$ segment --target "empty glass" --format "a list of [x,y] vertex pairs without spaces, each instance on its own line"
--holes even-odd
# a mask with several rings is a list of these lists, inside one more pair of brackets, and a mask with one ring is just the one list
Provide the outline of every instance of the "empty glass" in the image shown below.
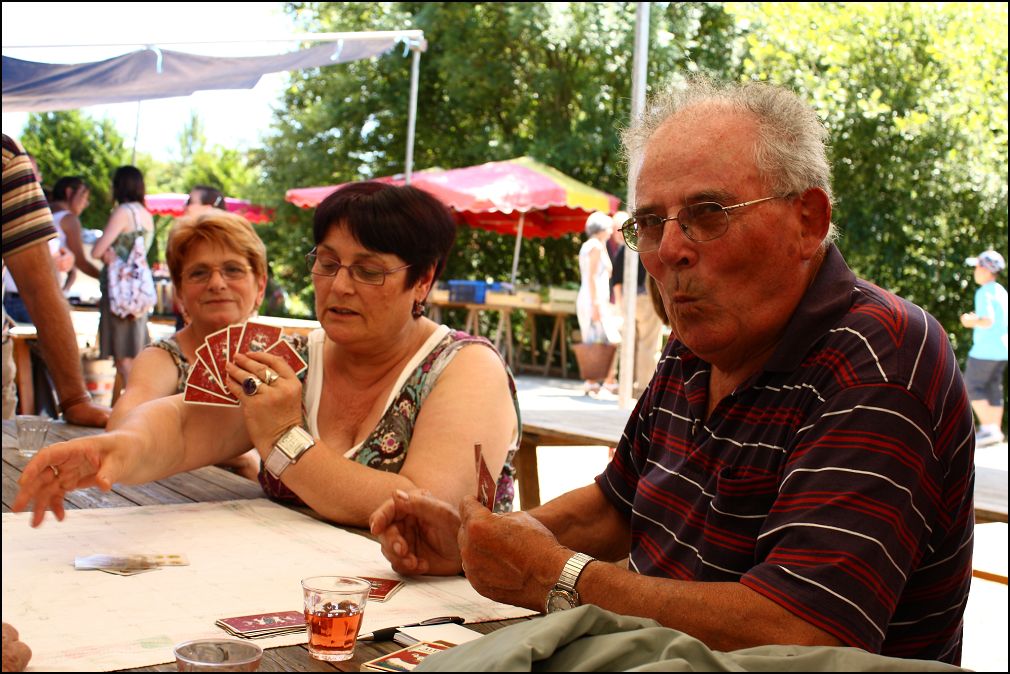
[[258,670],[262,656],[262,648],[256,644],[236,639],[222,638],[206,638],[184,642],[176,645],[174,650],[178,671],[183,672],[209,671],[218,672],[253,672]]
[[18,415],[16,419],[18,442],[18,452],[22,457],[31,458],[35,456],[44,444],[51,424],[51,418],[33,415]]

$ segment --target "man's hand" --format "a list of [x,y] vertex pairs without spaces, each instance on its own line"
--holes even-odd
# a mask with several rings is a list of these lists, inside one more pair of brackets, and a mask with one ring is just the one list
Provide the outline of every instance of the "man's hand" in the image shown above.
[[86,401],[70,407],[63,412],[63,419],[69,423],[84,426],[104,428],[107,424],[111,413],[111,408],[107,407],[88,401]]
[[500,602],[543,611],[547,593],[556,582],[566,561],[573,552],[560,545],[554,535],[538,520],[523,512],[500,515],[493,514],[472,496],[467,496],[460,503],[461,524],[458,539],[464,573],[474,588],[484,596]]
[[2,672],[17,672],[24,671],[32,657],[32,651],[27,645],[19,640],[19,635],[16,629],[10,624],[2,622]]
[[455,575],[462,570],[457,542],[460,520],[455,508],[433,496],[425,490],[418,490],[408,493],[398,489],[392,497],[380,506],[370,517],[369,526],[371,533],[379,538],[383,554],[396,572],[405,575]]

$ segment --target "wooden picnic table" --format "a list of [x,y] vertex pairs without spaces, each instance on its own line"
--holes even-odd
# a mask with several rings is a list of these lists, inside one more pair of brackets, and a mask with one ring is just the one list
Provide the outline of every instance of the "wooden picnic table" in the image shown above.
[[[95,488],[77,490],[67,494],[64,503],[66,510],[125,507],[263,498],[264,494],[258,484],[216,467],[205,467],[143,485],[115,485],[112,491],[107,493]],[[305,645],[287,646],[265,649],[260,671],[358,671],[362,663],[402,648],[398,643],[388,642],[358,642],[353,659],[342,662],[329,663],[312,659]],[[10,507],[17,492],[17,481],[28,460],[17,453],[17,434],[14,420],[4,420],[2,426],[3,445],[2,454],[2,505],[4,513],[11,512]],[[99,429],[95,429],[54,422],[47,438],[47,444],[99,433]],[[467,625],[476,631],[488,633],[525,618]],[[175,662],[123,671],[176,671]],[[368,531],[342,526],[347,531],[370,537]],[[295,508],[301,512],[312,515],[308,508]]]
[[[474,335],[480,335],[480,315],[484,312],[494,312],[499,314],[498,325],[494,335],[489,337],[515,373],[531,371],[546,377],[555,372],[561,376],[567,375],[570,332],[568,328],[568,320],[575,317],[575,312],[568,310],[554,309],[536,305],[529,306],[508,304],[454,302],[447,300],[431,300],[432,318],[437,323],[443,322],[443,310],[455,309],[467,311],[463,326],[452,326]],[[512,339],[512,314],[516,311],[523,311],[530,347],[529,360],[524,362]],[[542,358],[538,346],[535,316],[548,316],[553,321],[549,345]],[[555,353],[559,354],[560,366],[552,365]]]
[[581,410],[547,410],[523,406],[521,410],[522,420],[522,435],[515,462],[518,476],[518,488],[522,509],[527,510],[540,505],[539,475],[536,450],[538,446],[598,446],[617,447],[632,410],[608,406]]

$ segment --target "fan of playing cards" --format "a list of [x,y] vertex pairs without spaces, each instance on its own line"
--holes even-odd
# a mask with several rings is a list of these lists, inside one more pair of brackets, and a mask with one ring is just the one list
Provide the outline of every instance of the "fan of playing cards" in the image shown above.
[[189,403],[216,406],[239,406],[239,400],[230,393],[225,383],[227,376],[226,365],[239,353],[264,352],[279,356],[298,374],[306,369],[306,364],[287,340],[283,338],[282,327],[249,321],[244,324],[231,325],[209,335],[196,351],[197,361],[191,368],[185,386],[184,400]]

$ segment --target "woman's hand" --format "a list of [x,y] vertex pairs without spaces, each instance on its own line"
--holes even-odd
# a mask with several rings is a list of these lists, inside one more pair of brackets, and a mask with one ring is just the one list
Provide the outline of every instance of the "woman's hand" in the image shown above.
[[75,265],[75,255],[68,249],[61,246],[57,252],[53,257],[55,266],[58,272],[67,273],[71,271]]
[[462,568],[457,539],[460,521],[456,508],[434,497],[427,490],[416,490],[408,493],[398,489],[391,499],[382,504],[369,518],[369,531],[380,539],[382,553],[395,571],[403,575],[456,575]]
[[42,449],[25,467],[18,482],[20,489],[12,505],[13,512],[21,512],[31,508],[34,512],[31,525],[36,528],[44,519],[46,510],[51,510],[58,521],[62,521],[65,514],[63,504],[64,495],[69,491],[96,486],[107,492],[125,471],[122,452],[114,452],[120,439],[119,435],[111,433],[86,437],[51,445]]
[[[250,352],[246,354],[236,354],[233,361],[226,366],[229,377],[227,384],[229,389],[241,402],[249,436],[255,446],[265,455],[282,434],[294,426],[302,424],[302,385],[289,365],[280,357],[262,352]],[[243,383],[250,377],[255,377],[262,382],[254,395],[248,395],[243,389]],[[278,376],[271,384],[267,384],[266,374],[268,369]]]

